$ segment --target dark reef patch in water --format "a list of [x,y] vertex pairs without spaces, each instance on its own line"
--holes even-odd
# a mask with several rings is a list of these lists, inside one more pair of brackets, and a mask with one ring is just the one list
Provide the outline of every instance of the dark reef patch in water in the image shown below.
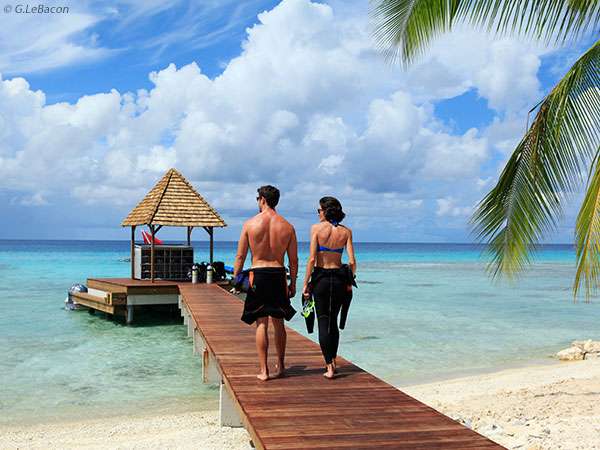
[[381,338],[377,336],[373,336],[369,335],[367,336],[360,336],[354,339],[354,341],[375,340],[381,339]]
[[99,393],[100,391],[99,389],[93,386],[73,386],[75,387],[71,387],[71,391],[77,393],[81,395],[86,396]]
[[540,293],[535,293],[527,294],[529,293],[525,293],[523,294],[519,294],[518,297],[523,298],[527,298],[542,299],[542,295],[541,297]]
[[494,292],[488,291],[484,291],[482,292],[464,292],[460,294],[466,298],[474,298],[472,299],[491,297],[498,297],[500,294]]

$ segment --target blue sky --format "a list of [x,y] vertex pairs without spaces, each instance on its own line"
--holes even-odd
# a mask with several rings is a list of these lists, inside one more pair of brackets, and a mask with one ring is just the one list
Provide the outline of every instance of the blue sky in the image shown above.
[[[147,75],[172,63],[179,67],[197,61],[208,76],[213,77],[223,71],[222,65],[240,53],[246,27],[254,25],[258,12],[272,8],[278,3],[273,1],[171,2],[157,2],[156,8],[148,7],[147,12],[141,7],[144,3],[124,3],[114,2],[114,6],[97,8],[90,4],[89,11],[98,15],[99,20],[89,27],[82,29],[80,36],[72,36],[75,42],[88,43],[107,50],[107,55],[99,60],[88,62],[83,60],[61,69],[29,73],[16,72],[15,75],[26,76],[33,89],[43,89],[49,102],[65,101],[74,102],[82,95],[90,95],[100,92],[107,92],[114,88],[122,92],[153,87]],[[79,8],[76,4],[68,3],[76,12]],[[43,28],[43,19],[38,21]]]
[[[373,47],[367,1],[314,3],[307,0],[261,1],[127,1],[119,2],[62,2],[71,8],[68,14],[40,15],[0,14],[0,215],[3,219],[0,238],[125,239],[129,236],[118,223],[170,166],[177,167],[222,214],[230,226],[216,235],[222,239],[236,239],[243,219],[255,211],[255,187],[270,182],[283,190],[280,210],[297,226],[300,239],[306,236],[319,196],[336,195],[342,201],[358,241],[470,242],[468,219],[475,203],[490,189],[525,128],[527,113],[568,68],[588,42],[557,50],[514,39],[496,39],[465,27],[435,40],[429,52],[407,71],[386,63]],[[549,236],[548,242],[571,242],[579,195],[575,195],[556,234]],[[183,237],[182,230],[163,230],[164,238]]]

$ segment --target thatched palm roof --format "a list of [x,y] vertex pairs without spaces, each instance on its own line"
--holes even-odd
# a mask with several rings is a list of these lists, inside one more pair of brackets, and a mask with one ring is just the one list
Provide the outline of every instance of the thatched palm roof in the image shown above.
[[223,227],[227,225],[220,216],[178,171],[174,169],[170,169],[145,197],[129,214],[122,222],[122,226],[149,225],[180,226],[192,226]]

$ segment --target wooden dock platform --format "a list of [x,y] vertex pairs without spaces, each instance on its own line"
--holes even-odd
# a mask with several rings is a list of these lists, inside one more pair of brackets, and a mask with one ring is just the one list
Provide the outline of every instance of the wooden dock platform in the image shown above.
[[114,316],[123,316],[128,324],[133,322],[135,306],[162,305],[173,305],[178,304],[179,288],[178,282],[156,280],[152,283],[148,280],[142,280],[127,278],[87,278],[88,293],[72,293],[71,295],[76,302],[93,310],[98,310]]
[[[286,377],[262,382],[256,379],[258,368],[255,344],[255,328],[241,322],[242,304],[236,297],[216,285],[197,284],[180,284],[180,305],[189,334],[194,337],[194,351],[202,356],[204,381],[220,383],[221,425],[244,426],[251,436],[256,448],[265,449],[499,449],[503,447],[420,402],[343,358],[338,357],[339,376],[331,381],[323,378],[324,365],[319,345],[287,327]],[[270,362],[272,367],[275,355],[274,338],[270,329]]]

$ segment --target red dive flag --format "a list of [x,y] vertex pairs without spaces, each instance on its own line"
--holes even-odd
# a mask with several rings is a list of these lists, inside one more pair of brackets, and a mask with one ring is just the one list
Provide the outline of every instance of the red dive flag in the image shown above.
[[[152,240],[152,234],[146,231],[142,231],[142,235],[144,243],[145,244],[151,244]],[[154,238],[154,243],[158,245],[162,245],[163,243],[163,241],[155,237]]]

